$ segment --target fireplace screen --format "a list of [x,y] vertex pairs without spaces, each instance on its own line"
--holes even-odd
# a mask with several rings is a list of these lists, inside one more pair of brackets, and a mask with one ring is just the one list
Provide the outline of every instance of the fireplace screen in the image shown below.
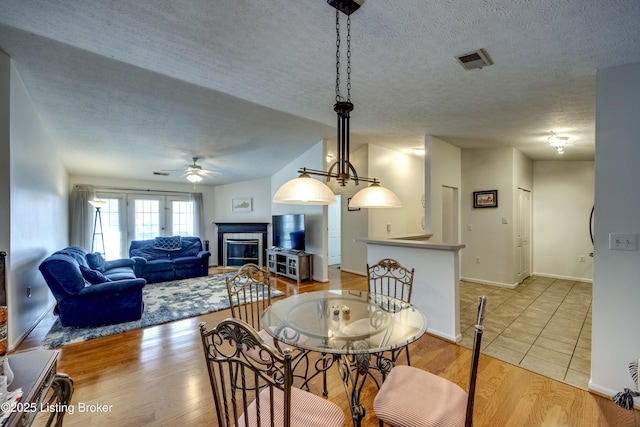
[[259,265],[259,261],[260,243],[258,239],[226,239],[226,253],[225,266],[241,266],[248,263],[254,263]]

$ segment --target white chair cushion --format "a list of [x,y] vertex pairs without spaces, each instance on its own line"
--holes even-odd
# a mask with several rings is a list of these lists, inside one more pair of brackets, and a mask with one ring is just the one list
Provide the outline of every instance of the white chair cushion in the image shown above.
[[[344,414],[340,408],[333,403],[313,394],[297,388],[291,388],[291,427],[343,427],[345,420]],[[284,394],[280,389],[274,389],[274,426],[280,426],[284,425]],[[262,426],[270,426],[270,422],[269,389],[265,389],[259,394]],[[248,425],[251,427],[258,427],[256,413],[256,401],[254,400],[249,406],[247,410],[248,414]],[[239,418],[237,426],[245,426],[245,413]]]
[[396,427],[447,427],[464,426],[465,420],[468,394],[456,384],[424,370],[408,366],[399,365],[393,368],[382,385],[374,400],[374,411],[377,417],[386,424]]

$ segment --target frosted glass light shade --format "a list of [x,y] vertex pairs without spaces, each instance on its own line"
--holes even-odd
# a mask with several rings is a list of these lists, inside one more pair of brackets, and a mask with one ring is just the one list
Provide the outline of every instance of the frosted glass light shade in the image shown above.
[[193,173],[186,176],[187,180],[195,184],[196,183],[200,182],[203,178],[200,175]]
[[349,203],[349,208],[397,208],[402,206],[399,198],[393,192],[388,189],[382,187],[377,183],[375,183],[357,192],[351,199]]
[[319,180],[312,178],[309,175],[304,174],[283,184],[276,192],[273,198],[273,203],[294,204],[323,205],[336,204],[336,199],[334,193],[329,187]]
[[95,199],[96,200],[91,200],[87,201],[95,208],[98,209],[105,206],[108,203],[106,202],[108,201]]

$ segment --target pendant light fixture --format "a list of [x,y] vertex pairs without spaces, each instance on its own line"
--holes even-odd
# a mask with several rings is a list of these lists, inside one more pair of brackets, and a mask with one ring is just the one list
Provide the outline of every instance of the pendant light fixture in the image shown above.
[[[398,197],[391,191],[380,186],[379,181],[375,178],[359,177],[355,168],[349,159],[350,149],[350,113],[355,108],[350,99],[351,81],[350,15],[362,5],[358,0],[327,0],[328,4],[336,9],[336,101],[334,105],[334,110],[337,115],[337,153],[336,160],[329,168],[327,172],[304,168],[298,170],[300,177],[287,182],[276,191],[272,202],[278,203],[299,204],[314,204],[318,205],[335,204],[336,200],[332,190],[325,184],[310,175],[325,177],[327,182],[334,177],[342,187],[351,179],[357,186],[360,181],[369,182],[370,186],[357,192],[351,199],[348,207],[355,208],[378,208],[401,207],[401,203]],[[347,16],[347,96],[346,101],[340,91],[340,11]]]

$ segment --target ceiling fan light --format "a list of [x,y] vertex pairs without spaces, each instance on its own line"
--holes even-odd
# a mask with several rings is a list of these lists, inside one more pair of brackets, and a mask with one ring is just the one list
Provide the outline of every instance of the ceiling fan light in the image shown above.
[[327,205],[336,203],[336,199],[334,193],[327,185],[320,181],[311,177],[307,174],[301,174],[300,176],[283,184],[276,192],[273,198],[273,203],[294,204],[317,205]]
[[390,190],[380,186],[376,181],[372,185],[357,192],[351,199],[349,203],[349,208],[397,208],[402,207],[401,202],[397,195]]
[[194,184],[197,183],[201,182],[203,179],[200,175],[194,173],[190,173],[187,177],[186,176],[187,180]]
[[569,138],[567,137],[563,137],[559,136],[552,132],[551,136],[548,139],[550,146],[556,147],[560,147],[566,145],[568,142]]

